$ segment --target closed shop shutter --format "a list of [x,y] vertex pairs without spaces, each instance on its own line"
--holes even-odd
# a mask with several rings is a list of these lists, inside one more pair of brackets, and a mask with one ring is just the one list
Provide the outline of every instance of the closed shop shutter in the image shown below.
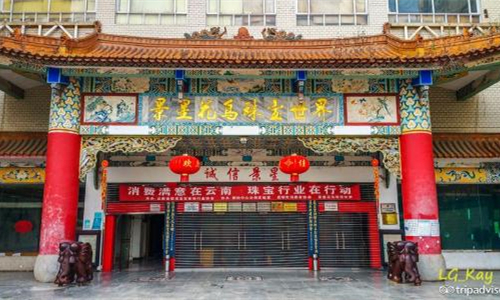
[[319,215],[319,229],[320,261],[322,267],[370,267],[370,247],[368,232],[368,222],[367,213],[352,213],[330,212],[324,212]]
[[274,212],[262,213],[252,212],[200,213],[176,212],[176,267],[182,268],[239,267],[307,267],[308,261],[307,232],[307,214],[303,212]]
[[332,202],[324,201],[319,203],[320,211],[318,218],[319,222],[319,255],[321,267],[374,267],[380,264],[380,242],[378,238],[378,224],[376,220],[376,209],[373,184],[365,184],[360,184],[361,190],[362,201],[342,202]]

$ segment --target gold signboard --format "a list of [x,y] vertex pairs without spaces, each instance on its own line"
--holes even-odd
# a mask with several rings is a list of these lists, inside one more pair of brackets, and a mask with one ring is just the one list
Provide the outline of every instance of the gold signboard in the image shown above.
[[142,96],[141,101],[142,110],[140,123],[160,125],[171,122],[186,122],[253,123],[334,123],[338,123],[340,119],[340,100],[339,96],[317,97],[306,97],[302,99],[295,97],[277,97],[249,96],[215,97],[204,96],[185,98],[181,100],[167,97],[149,96]]

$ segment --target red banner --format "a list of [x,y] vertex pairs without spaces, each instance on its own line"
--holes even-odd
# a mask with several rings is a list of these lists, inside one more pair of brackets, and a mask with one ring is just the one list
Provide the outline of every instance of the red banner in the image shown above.
[[220,186],[182,185],[171,184],[164,186],[130,185],[126,184],[121,184],[119,190],[119,201],[126,201],[178,202],[193,201],[286,201],[309,200],[361,200],[360,185],[346,185],[315,183],[305,183],[303,184],[263,185],[234,185]]

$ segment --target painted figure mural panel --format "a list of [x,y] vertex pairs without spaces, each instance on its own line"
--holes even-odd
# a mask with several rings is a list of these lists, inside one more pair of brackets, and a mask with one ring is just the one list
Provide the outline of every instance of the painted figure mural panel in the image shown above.
[[82,124],[109,124],[132,125],[137,123],[137,95],[133,94],[112,94],[108,95],[104,94],[85,94],[83,97],[83,103],[84,111]]

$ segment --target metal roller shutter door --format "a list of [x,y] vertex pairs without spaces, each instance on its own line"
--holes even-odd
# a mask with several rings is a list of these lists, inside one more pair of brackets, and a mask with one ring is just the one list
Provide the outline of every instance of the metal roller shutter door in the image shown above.
[[[375,213],[375,207],[374,188],[373,184],[364,183],[360,185],[362,202],[350,202],[339,203],[339,211],[323,211],[319,213],[319,248],[320,265],[323,267],[372,267],[374,262],[380,259],[378,252],[372,249],[374,245],[381,242],[378,240],[370,241],[371,233],[378,232],[378,223],[372,218]],[[362,211],[355,211],[362,207],[373,207],[372,212]]]
[[368,227],[369,225],[367,213],[352,213],[330,212],[324,212],[319,215],[319,229],[320,261],[322,267],[370,267],[370,245],[368,233]]
[[231,267],[307,267],[308,261],[307,232],[307,213],[287,213],[283,212],[271,213],[230,212],[226,213],[190,213],[178,212],[176,216],[176,266],[180,268]]

